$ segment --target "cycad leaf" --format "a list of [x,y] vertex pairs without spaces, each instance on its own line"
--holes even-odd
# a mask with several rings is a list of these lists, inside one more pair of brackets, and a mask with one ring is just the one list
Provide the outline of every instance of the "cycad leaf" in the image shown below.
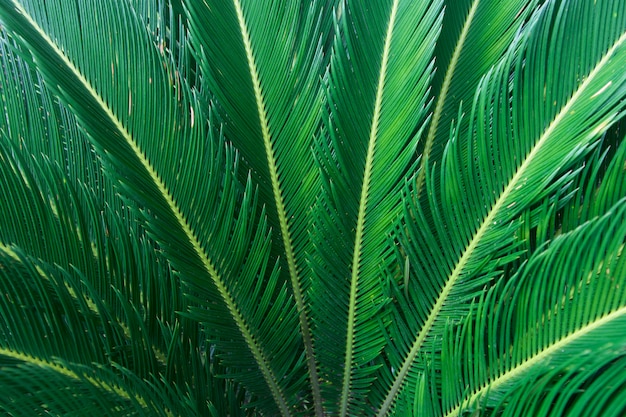
[[[606,355],[602,352],[596,357],[575,358],[569,366],[556,366],[538,374],[535,378],[527,379],[522,386],[517,386],[500,402],[501,408],[496,408],[494,412],[503,417],[513,417],[521,415],[531,415],[539,417],[586,416],[590,413],[597,416],[610,417],[622,417],[626,411],[626,400],[623,393],[626,388],[626,357],[622,356],[616,359],[611,355]],[[527,386],[539,387],[530,391]]]
[[324,179],[323,191],[316,204],[313,240],[317,247],[311,263],[315,276],[312,292],[316,339],[325,349],[319,353],[324,378],[330,382],[324,395],[330,410],[342,416],[354,412],[353,407],[366,403],[377,360],[384,341],[377,315],[385,304],[382,274],[389,267],[390,255],[389,242],[390,228],[401,213],[401,188],[415,163],[414,156],[418,132],[426,121],[428,102],[428,86],[432,73],[432,54],[441,23],[441,2],[384,1],[373,3],[346,2],[341,6],[336,31],[342,35],[335,40],[328,77],[327,98],[330,116],[325,121],[325,133],[317,143],[317,156]]
[[[626,200],[622,199],[603,216],[589,221],[570,232],[557,237],[535,253],[511,280],[494,288],[476,308],[476,320],[468,319],[465,325],[444,343],[442,362],[446,362],[443,378],[456,384],[446,384],[442,397],[442,408],[446,416],[459,415],[461,407],[495,407],[511,400],[509,396],[516,397],[512,410],[535,407],[536,396],[549,391],[550,383],[537,391],[526,389],[531,382],[545,374],[570,374],[595,372],[601,367],[625,355],[626,335],[623,331],[626,321],[626,293],[622,289],[626,282],[626,258],[622,252],[626,234]],[[565,393],[564,398],[577,396],[578,385],[551,391]]]
[[[567,170],[586,153],[623,110],[626,76],[620,68],[626,57],[626,16],[619,12],[620,2],[593,4],[583,1],[562,3],[554,1],[539,10],[514,42],[504,60],[483,78],[477,91],[467,128],[457,128],[456,132],[468,132],[463,136],[453,135],[444,155],[441,167],[426,176],[430,213],[434,213],[432,224],[419,206],[409,215],[417,221],[399,229],[409,233],[403,238],[411,267],[406,300],[399,294],[399,308],[390,328],[390,367],[380,381],[392,381],[381,415],[385,412],[402,386],[406,386],[408,398],[414,398],[413,392],[425,364],[418,354],[430,350],[450,320],[457,321],[467,314],[471,300],[498,275],[498,269],[517,258],[516,226],[519,213],[552,193],[562,190],[573,174]],[[414,332],[414,337],[406,338],[407,328]]]
[[[199,314],[207,323],[207,332],[224,340],[239,340],[237,367],[229,368],[258,395],[266,409],[289,413],[285,392],[293,381],[289,378],[278,378],[286,367],[297,369],[297,341],[289,314],[274,323],[263,322],[265,316],[279,317],[291,308],[283,290],[271,303],[259,295],[258,287],[263,286],[269,248],[264,224],[253,217],[256,211],[251,187],[241,188],[236,180],[237,164],[231,148],[226,146],[207,124],[209,112],[202,108],[185,82],[177,73],[168,55],[160,50],[147,35],[145,27],[126,4],[114,2],[82,2],[78,4],[63,2],[20,2],[16,1],[0,3],[0,17],[13,34],[27,42],[48,85],[56,88],[90,136],[112,175],[131,204],[140,207],[147,228],[187,285],[190,295],[212,309],[211,313]],[[270,325],[282,336],[268,342]],[[269,351],[282,351],[276,346],[281,346],[283,355],[269,357]],[[257,378],[259,369],[264,378]]]
[[322,413],[318,379],[309,322],[307,315],[306,287],[308,278],[306,256],[310,249],[308,212],[318,192],[319,183],[311,148],[312,141],[319,128],[322,106],[321,78],[325,67],[321,48],[328,30],[323,30],[321,17],[331,9],[322,9],[317,1],[310,2],[292,1],[271,3],[253,0],[204,2],[186,1],[193,42],[199,53],[199,62],[208,81],[207,87],[216,99],[226,134],[241,152],[244,161],[252,167],[255,180],[259,183],[261,199],[266,206],[269,220],[278,235],[274,243],[278,245],[278,253],[289,276],[299,314],[300,326],[307,357],[314,402],[318,416]]
[[537,0],[513,0],[499,1],[496,7],[491,1],[471,0],[447,0],[445,4],[445,13],[443,23],[442,34],[439,38],[435,52],[437,69],[433,82],[433,91],[436,101],[433,110],[433,115],[423,142],[420,146],[421,154],[420,170],[416,183],[416,193],[420,194],[423,188],[428,161],[435,162],[440,160],[445,146],[448,140],[450,127],[458,115],[458,109],[460,102],[469,105],[472,101],[473,95],[482,75],[500,60],[515,37],[517,31],[528,17],[535,7]]
[[[141,369],[147,366],[136,363],[150,357],[139,350],[150,349],[136,333],[132,339],[134,344],[118,344],[124,337],[124,330],[116,322],[107,305],[97,302],[97,295],[93,289],[84,286],[84,280],[59,268],[25,256],[19,248],[2,246],[0,250],[0,288],[4,294],[11,294],[0,301],[0,384],[3,388],[3,399],[0,409],[12,415],[83,415],[104,410],[127,409],[130,415],[171,415],[170,388],[156,381],[152,386],[147,382],[151,374],[141,375]],[[115,359],[126,361],[124,357],[132,359],[127,364],[133,368],[132,373],[126,372]],[[183,400],[175,409],[182,411],[185,405]],[[115,351],[125,347],[129,354]]]
[[[104,173],[91,147],[68,110],[54,102],[41,80],[15,53],[17,46],[4,37],[3,31],[0,79],[1,95],[6,117],[0,121],[0,179],[0,250],[10,254],[20,250],[39,262],[74,272],[80,284],[67,287],[64,297],[75,302],[63,304],[63,314],[50,314],[45,322],[63,329],[78,314],[90,317],[88,326],[74,319],[75,333],[51,332],[61,338],[52,343],[42,343],[40,338],[25,339],[5,338],[6,347],[25,356],[63,357],[75,363],[80,359],[72,353],[75,347],[89,348],[97,354],[85,358],[83,365],[109,368],[114,363],[129,369],[140,379],[159,374],[170,383],[205,393],[212,375],[199,373],[200,366],[193,368],[172,360],[179,350],[185,351],[191,362],[197,362],[202,352],[189,352],[189,341],[198,339],[198,326],[175,315],[186,307],[180,285],[155,245],[146,235],[133,212],[127,208]],[[17,315],[10,320],[6,314],[6,335],[19,335],[35,326],[38,317]],[[21,286],[28,288],[33,283],[25,281],[5,291],[15,298]],[[58,290],[51,286],[43,286],[49,297],[57,297]],[[177,341],[172,341],[170,334],[180,327]],[[36,333],[43,335],[51,333],[40,328]],[[93,339],[91,344],[84,341],[85,337]],[[194,384],[187,384],[193,374]]]

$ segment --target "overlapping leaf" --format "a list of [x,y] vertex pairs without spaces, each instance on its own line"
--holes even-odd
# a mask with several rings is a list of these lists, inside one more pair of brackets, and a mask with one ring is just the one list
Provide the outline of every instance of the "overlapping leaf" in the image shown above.
[[[27,256],[17,247],[3,247],[0,253],[0,284],[3,294],[11,294],[0,301],[0,382],[4,388],[0,410],[10,415],[23,416],[51,414],[86,414],[104,410],[126,409],[132,416],[172,415],[168,386],[153,387],[161,382],[153,380],[151,385],[147,380],[152,378],[150,374],[140,375],[151,365],[138,362],[151,357],[144,352],[150,349],[139,334],[132,334],[132,343],[124,345],[124,330],[108,310],[109,306],[99,301],[94,288],[86,288],[79,274],[72,274],[57,267]],[[15,324],[27,322],[29,326],[17,329]],[[127,365],[133,370],[123,369],[125,359],[132,359]],[[130,354],[117,350],[127,348]],[[184,402],[174,408],[183,409]],[[139,329],[128,329],[131,333]]]
[[[388,352],[391,364],[390,375],[378,380],[394,381],[386,400],[391,402],[399,389],[404,385],[410,403],[425,367],[425,360],[418,355],[437,349],[437,343],[448,322],[462,319],[469,311],[470,301],[499,274],[503,266],[515,259],[518,241],[515,234],[519,213],[550,194],[562,190],[573,174],[568,169],[585,154],[622,111],[626,79],[619,68],[626,55],[624,14],[616,13],[620,6],[615,3],[592,4],[584,2],[551,2],[535,14],[526,29],[520,33],[504,60],[484,77],[477,92],[466,129],[458,128],[446,150],[441,167],[435,167],[426,177],[430,212],[435,213],[434,226],[429,222],[420,207],[414,207],[412,215],[418,222],[400,231],[408,230],[406,249],[411,267],[407,299],[397,292],[401,307],[390,332],[393,341]],[[407,328],[414,332],[414,337],[407,338]],[[603,36],[591,36],[599,31]]]
[[[3,21],[28,44],[49,86],[55,87],[89,135],[124,194],[145,216],[147,228],[188,286],[187,290],[205,313],[195,313],[206,321],[208,332],[224,341],[226,351],[235,354],[237,365],[229,371],[241,377],[269,409],[278,407],[287,415],[289,406],[284,390],[297,388],[289,378],[282,378],[286,367],[297,369],[296,335],[289,312],[290,303],[285,292],[267,287],[268,293],[276,296],[271,301],[258,290],[266,287],[264,279],[269,247],[264,222],[255,220],[254,193],[250,184],[243,189],[236,180],[238,169],[233,149],[225,145],[208,121],[210,111],[202,108],[166,53],[148,37],[145,27],[130,8],[122,3],[110,3],[26,2],[3,2],[1,9]],[[268,314],[283,318],[275,323],[263,321]],[[269,338],[269,329],[278,327],[280,337]],[[226,341],[240,340],[235,350]],[[264,378],[256,378],[259,369]]]
[[[194,364],[202,353],[189,347],[190,339],[198,339],[197,326],[176,317],[176,312],[185,309],[179,282],[172,275],[168,264],[139,225],[136,216],[116,193],[110,178],[106,176],[89,143],[76,124],[76,120],[67,109],[55,102],[41,80],[17,54],[25,55],[3,32],[0,80],[1,100],[7,116],[0,123],[1,186],[0,191],[0,250],[14,262],[17,250],[29,254],[20,261],[36,265],[15,275],[7,274],[4,283],[9,303],[18,296],[18,289],[23,288],[39,294],[17,303],[22,310],[13,311],[14,305],[8,304],[4,311],[2,349],[34,362],[48,362],[50,372],[64,370],[60,357],[78,366],[99,366],[110,371],[115,367],[127,367],[139,379],[158,375],[169,383],[186,385],[205,396],[211,375],[172,360],[182,349]],[[41,271],[41,265],[55,265],[56,269],[45,268],[50,277],[61,276],[55,281],[50,278],[42,286],[40,274],[28,275],[27,271]],[[59,292],[63,295],[63,304],[52,302],[59,298]],[[186,389],[181,389],[180,398],[190,395]],[[27,379],[20,385],[28,393]],[[51,311],[36,306],[55,306]],[[177,333],[179,340],[172,340],[171,333]],[[193,374],[195,384],[187,385]]]
[[390,256],[389,237],[392,225],[401,213],[401,187],[415,165],[414,154],[418,137],[427,117],[429,83],[433,69],[433,51],[441,22],[441,2],[386,1],[374,3],[344,2],[336,31],[342,35],[335,40],[328,78],[327,96],[329,116],[325,121],[325,135],[317,142],[316,153],[324,179],[323,190],[316,203],[313,239],[317,249],[311,263],[314,273],[312,306],[317,342],[326,347],[319,354],[324,379],[330,381],[324,394],[330,411],[345,415],[353,413],[360,404],[366,403],[377,360],[384,343],[380,318],[386,303],[383,288],[385,284],[384,271],[389,269]]
[[16,415],[90,413],[141,415],[389,415],[584,415],[586,403],[613,417],[623,412],[624,364],[625,191],[623,130],[626,96],[626,14],[620,0],[502,0],[267,1],[7,0],[0,3],[0,278],[0,384],[7,387],[0,409]]

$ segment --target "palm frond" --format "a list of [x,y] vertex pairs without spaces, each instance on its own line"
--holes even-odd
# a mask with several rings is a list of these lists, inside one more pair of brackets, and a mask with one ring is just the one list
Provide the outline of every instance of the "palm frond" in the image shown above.
[[[38,162],[20,153],[20,146],[27,154],[30,149],[23,143],[17,146],[8,140],[0,142],[0,158],[3,162],[0,175],[3,179],[3,186],[0,190],[1,207],[3,214],[1,226],[2,252],[13,255],[16,251],[8,245],[28,251],[30,257],[50,265],[58,265],[68,270],[75,270],[88,275],[89,279],[81,279],[82,284],[91,288],[87,303],[78,308],[63,307],[60,311],[67,311],[58,317],[69,321],[69,314],[98,315],[104,323],[108,323],[105,330],[97,330],[100,326],[76,325],[82,330],[69,338],[86,347],[89,343],[80,343],[82,331],[87,327],[94,334],[108,333],[109,343],[100,342],[104,349],[97,358],[93,357],[86,361],[104,363],[114,360],[124,364],[127,356],[114,354],[114,346],[123,340],[131,338],[129,317],[119,310],[121,306],[117,295],[111,291],[111,285],[117,285],[123,288],[125,275],[135,268],[134,263],[130,265],[118,265],[120,269],[110,271],[106,265],[125,244],[128,255],[135,254],[142,245],[130,227],[123,228],[128,239],[123,238],[112,245],[103,245],[105,227],[116,225],[114,221],[105,226],[100,223],[105,221],[92,214],[100,212],[85,210],[97,200],[87,189],[69,186],[59,167],[44,159]],[[145,331],[137,336],[137,349],[146,348],[146,354],[134,355],[135,359],[149,358],[146,366],[139,366],[134,370],[141,375],[153,372],[158,361],[159,353],[163,346],[158,340],[158,332]],[[66,339],[57,340],[55,346],[47,346],[34,339],[28,344],[17,344],[7,341],[7,348],[33,354],[29,349],[40,348],[49,355],[70,356],[69,352],[64,352]],[[20,320],[6,318],[7,334],[21,334],[20,323],[29,322],[35,317]],[[175,294],[161,304],[162,311],[147,310],[156,317],[164,318],[163,312],[173,314],[171,306],[176,299]],[[124,288],[127,296],[137,303],[142,304],[135,286]],[[64,296],[72,299],[80,296],[81,290],[67,287],[69,292]],[[42,303],[35,299],[20,305],[35,307]],[[146,272],[158,277],[157,269],[153,269]],[[106,311],[97,310],[99,305],[107,305]],[[15,296],[18,286],[7,292]],[[29,289],[29,282],[19,284]],[[51,313],[50,323],[57,316]],[[63,332],[57,331],[58,336],[63,336]],[[137,247],[129,247],[130,242]]]
[[[103,158],[109,175],[117,179],[120,190],[145,219],[145,225],[186,285],[192,300],[200,300],[205,307],[194,310],[194,317],[202,317],[213,340],[219,336],[228,350],[237,354],[237,366],[228,369],[245,380],[267,408],[289,414],[288,393],[293,381],[289,378],[278,378],[287,367],[298,369],[297,339],[290,319],[290,302],[284,290],[268,291],[276,295],[271,304],[258,288],[266,287],[265,272],[269,247],[265,223],[251,220],[256,213],[253,189],[249,184],[243,189],[236,180],[237,164],[232,148],[224,146],[221,139],[206,122],[209,114],[178,75],[169,57],[154,44],[131,8],[121,3],[82,3],[78,5],[65,2],[32,3],[13,1],[0,5],[3,22],[30,47],[39,70],[43,73],[48,85],[57,90],[76,116]],[[282,336],[262,344],[271,329],[278,329]],[[264,317],[272,316],[284,318],[276,323],[264,322]],[[257,368],[265,375],[263,379],[246,377],[245,373],[256,375]],[[199,223],[198,218],[210,214],[215,221]],[[241,340],[236,350],[231,348],[229,340]],[[270,356],[271,351],[285,354]],[[224,319],[233,324],[225,327]],[[276,276],[268,275],[272,283]]]
[[[608,149],[599,148],[594,160],[590,161],[576,186],[576,192],[571,201],[564,210],[560,224],[561,230],[566,231],[573,230],[582,223],[595,217],[603,215],[622,198],[626,196],[626,185],[623,180],[626,168],[624,164],[626,157],[626,142],[623,135],[617,144],[612,145],[617,149]],[[552,237],[548,235],[545,240]]]
[[[399,310],[392,323],[388,353],[390,364],[389,374],[379,380],[392,382],[385,404],[389,405],[400,389],[405,386],[408,398],[412,398],[426,365],[418,353],[431,350],[449,321],[458,321],[466,315],[473,299],[500,274],[499,270],[518,257],[519,246],[515,235],[520,213],[547,196],[561,191],[576,172],[567,170],[585,155],[623,110],[624,73],[618,69],[626,54],[626,33],[623,15],[617,16],[618,3],[591,5],[587,2],[549,2],[534,15],[526,29],[520,32],[505,58],[480,81],[466,129],[457,127],[446,149],[440,168],[436,167],[426,176],[430,212],[434,213],[434,226],[430,223],[422,208],[413,207],[411,216],[418,221],[400,230],[408,253],[413,278],[409,283],[407,300],[398,292]],[[583,24],[576,24],[583,15],[592,17]],[[414,337],[406,338],[406,327],[414,331]],[[532,109],[533,114],[523,112],[519,109]],[[610,16],[612,25],[603,25]],[[560,59],[558,66],[553,64],[553,59]],[[603,36],[594,37],[599,29]],[[458,132],[469,132],[459,137]]]
[[[469,320],[451,337],[444,338],[442,360],[450,361],[442,378],[456,383],[444,385],[445,389],[442,393],[442,416],[460,415],[462,409],[471,411],[477,407],[493,409],[515,397],[518,402],[512,410],[538,406],[541,402],[535,399],[550,390],[550,383],[536,390],[528,390],[534,380],[558,373],[571,374],[560,382],[566,381],[579,372],[590,377],[601,368],[615,361],[622,362],[625,354],[626,337],[622,331],[626,322],[626,298],[619,288],[624,286],[626,261],[622,254],[626,231],[624,198],[605,214],[584,223],[571,232],[558,236],[535,253],[511,280],[505,283],[501,281],[475,308],[477,318]],[[576,397],[579,386],[574,383],[571,387],[562,387],[551,392],[570,392],[565,398]],[[555,404],[554,415],[559,415],[559,406]]]
[[587,415],[587,405],[603,416],[623,415],[626,278],[626,164],[626,15],[622,0],[379,0],[202,0],[5,0],[0,2],[0,379],[2,413],[13,415],[249,416],[254,415],[414,415],[438,417],[468,415]]
[[227,136],[241,152],[243,161],[249,165],[258,184],[261,201],[265,204],[270,224],[280,236],[274,241],[289,279],[299,314],[300,330],[306,352],[314,405],[318,416],[322,413],[317,367],[307,311],[307,284],[310,279],[306,262],[306,253],[310,252],[310,224],[308,212],[318,191],[319,181],[311,151],[312,141],[320,125],[322,105],[321,77],[326,68],[322,48],[329,30],[324,28],[330,8],[317,1],[308,4],[296,2],[275,2],[270,6],[262,2],[235,0],[213,4],[191,1],[185,3],[193,41],[208,89],[215,99]]
[[[316,254],[311,260],[315,276],[312,301],[316,338],[325,348],[319,354],[324,379],[331,381],[324,394],[330,411],[343,416],[352,413],[356,404],[367,403],[374,372],[379,365],[375,363],[384,343],[378,315],[386,303],[381,272],[389,268],[390,255],[389,240],[390,228],[401,213],[401,188],[415,164],[414,155],[418,134],[427,119],[428,86],[433,70],[432,54],[441,22],[441,2],[386,1],[367,5],[356,2],[344,2],[336,31],[342,35],[335,40],[327,84],[328,117],[325,121],[325,133],[316,144],[316,153],[324,179],[323,188],[314,210]],[[413,64],[406,66],[410,56]]]
[[[614,359],[609,355],[600,354],[598,358],[585,357],[589,362],[580,364],[580,358],[573,360],[571,366],[557,366],[537,375],[534,379],[527,380],[523,387],[515,387],[501,402],[500,407],[493,411],[499,415],[508,417],[521,415],[546,416],[555,416],[584,415],[591,412],[595,415],[614,417],[622,416],[626,410],[623,393],[626,383],[624,379],[626,364],[624,356]],[[528,391],[528,386],[537,388]]]
[[495,8],[492,3],[478,0],[465,0],[461,1],[446,1],[442,32],[435,51],[437,71],[433,80],[433,91],[436,101],[426,137],[420,145],[421,157],[419,173],[416,180],[415,193],[421,194],[426,172],[429,168],[429,161],[438,162],[448,141],[450,127],[458,116],[458,108],[460,103],[467,105],[472,102],[475,89],[482,76],[486,72],[501,59],[515,37],[516,33],[534,9],[538,1],[534,0],[508,0],[500,3]]
[[[34,317],[5,313],[5,332],[4,347],[25,356],[43,358],[60,357],[76,362],[70,348],[86,349],[90,346],[97,353],[82,361],[85,366],[97,365],[110,369],[112,365],[129,367],[136,376],[162,375],[165,381],[205,392],[212,377],[172,360],[181,349],[194,363],[202,352],[189,352],[191,339],[197,345],[198,327],[176,315],[185,305],[180,285],[167,262],[139,225],[136,217],[117,194],[69,110],[55,103],[39,77],[18,56],[24,52],[3,36],[0,78],[2,104],[7,116],[0,124],[1,139],[0,148],[2,186],[0,191],[0,251],[14,256],[17,249],[25,252],[33,262],[56,266],[74,274],[76,284],[58,289],[46,285],[36,290],[49,292],[21,304],[37,311],[41,297],[58,297],[59,290],[74,302],[54,309],[66,312],[62,314],[50,314],[46,322],[60,330],[67,327],[70,315],[94,316],[89,326],[76,322],[73,331],[51,331],[60,338],[53,344],[40,342],[51,330],[34,326]],[[21,283],[16,275],[8,284],[7,294],[17,295],[19,287],[30,288],[31,282],[25,278]],[[184,327],[175,340],[171,339],[172,327]],[[91,344],[81,340],[84,336],[96,337]],[[30,337],[18,336],[29,330]],[[193,374],[194,384],[187,383]]]

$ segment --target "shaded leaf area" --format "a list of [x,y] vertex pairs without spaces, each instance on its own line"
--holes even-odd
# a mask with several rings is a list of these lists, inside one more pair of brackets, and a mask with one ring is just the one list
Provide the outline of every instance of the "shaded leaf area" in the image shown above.
[[[277,379],[274,374],[284,375],[284,369],[299,360],[294,330],[281,331],[282,338],[273,338],[275,344],[260,348],[258,340],[268,337],[268,328],[282,322],[286,329],[292,329],[292,315],[285,313],[286,320],[274,322],[263,319],[272,312],[277,316],[290,309],[285,291],[274,291],[257,277],[266,277],[268,242],[264,222],[251,219],[256,211],[252,186],[241,186],[237,180],[237,164],[233,149],[225,144],[216,132],[208,128],[209,111],[203,110],[175,69],[172,58],[150,41],[144,26],[125,4],[105,5],[47,3],[44,10],[39,3],[23,4],[16,3],[1,5],[6,25],[19,31],[32,50],[38,68],[77,118],[101,156],[107,171],[135,214],[146,221],[147,230],[187,285],[186,290],[202,309],[211,340],[216,340],[219,334],[228,353],[235,338],[241,340],[236,345],[239,349],[227,372],[242,375],[242,370],[256,376],[247,380],[269,408],[276,402],[285,411],[288,406],[281,391],[287,387],[298,391],[298,385],[285,378]],[[287,355],[268,358],[268,353],[281,353],[279,345]],[[267,381],[256,378],[258,368],[268,377]],[[283,364],[276,369],[268,363],[277,359]],[[212,221],[199,223],[200,214],[204,220],[210,214]],[[258,292],[261,288],[267,289],[264,299]],[[197,347],[207,353],[209,344]],[[72,17],[70,24],[58,16]],[[247,256],[252,247],[254,256]],[[183,334],[185,344],[190,338]]]
[[[156,359],[146,339],[141,337],[143,327],[137,312],[129,309],[126,321],[127,327],[120,324],[98,297],[94,289],[87,286],[85,279],[76,273],[71,273],[36,259],[29,258],[15,247],[10,254],[2,253],[0,273],[0,289],[11,297],[3,298],[0,308],[2,315],[0,358],[0,381],[3,387],[3,401],[0,408],[11,415],[75,415],[107,410],[111,414],[123,410],[134,416],[171,415],[170,388],[152,377],[149,372],[156,364]],[[182,409],[192,410],[192,402],[180,397]],[[16,329],[12,323],[29,322],[28,328]]]
[[[540,416],[560,416],[583,415],[591,410],[598,415],[609,416],[622,416],[626,409],[623,393],[625,383],[623,378],[626,362],[622,353],[617,359],[608,355],[601,355],[597,358],[591,358],[587,357],[588,361],[582,362],[580,358],[571,361],[571,366],[556,367],[540,374],[522,386],[513,388],[502,401],[499,407],[495,409],[494,415],[513,416],[524,414],[530,414]],[[539,389],[533,389],[528,393],[528,386],[535,386]]]
[[[74,117],[66,108],[56,103],[36,73],[31,72],[17,55],[22,53],[16,45],[4,38],[2,53],[1,89],[3,107],[11,110],[1,126],[0,158],[2,185],[0,189],[0,247],[4,255],[3,268],[17,268],[21,263],[29,266],[16,272],[4,269],[3,294],[8,294],[3,310],[2,349],[34,362],[50,362],[50,372],[60,371],[64,366],[54,367],[62,359],[81,366],[99,365],[103,369],[123,368],[140,380],[156,378],[179,387],[178,398],[189,397],[194,409],[205,410],[207,393],[214,389],[221,393],[229,384],[214,381],[212,361],[207,360],[198,326],[177,316],[177,311],[185,310],[185,303],[179,282],[156,244],[142,229],[135,213],[118,195]],[[220,396],[211,395],[221,408]],[[127,384],[124,388],[130,392],[136,389]],[[164,392],[172,389],[157,383]],[[188,361],[180,362],[179,357],[186,357]]]

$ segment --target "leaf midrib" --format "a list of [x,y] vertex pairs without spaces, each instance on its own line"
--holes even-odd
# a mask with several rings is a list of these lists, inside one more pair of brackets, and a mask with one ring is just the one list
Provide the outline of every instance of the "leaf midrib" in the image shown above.
[[245,319],[237,307],[237,303],[228,291],[225,283],[211,260],[204,251],[201,244],[194,234],[179,208],[158,175],[137,144],[130,133],[75,65],[69,59],[21,5],[14,0],[12,2],[20,13],[45,41],[55,53],[77,78],[118,130],[154,183],[178,222],[184,234],[191,244],[205,269],[211,277],[254,357],[272,393],[277,404],[285,416],[290,414],[282,391],[264,353],[248,327]]
[[254,91],[255,101],[258,113],[268,167],[270,175],[270,180],[275,201],[283,244],[296,306],[298,310],[300,328],[307,359],[307,363],[316,414],[319,417],[323,416],[323,410],[317,368],[307,310],[301,286],[301,280],[297,265],[295,253],[291,236],[290,226],[287,217],[283,191],[278,177],[276,157],[271,135],[265,101],[262,91],[260,78],[256,63],[251,40],[241,3],[239,0],[233,0],[241,33]]
[[373,166],[374,155],[378,137],[378,126],[380,118],[390,48],[398,7],[398,0],[394,0],[391,10],[386,34],[381,62],[380,71],[376,95],[364,172],[359,206],[351,271],[350,297],[349,304],[347,331],[342,393],[340,403],[341,408],[340,416],[345,417],[347,413],[352,382],[353,350],[356,315],[356,301],[359,282],[365,220],[369,196],[369,191]]
[[441,89],[438,97],[429,128],[420,163],[418,176],[416,180],[416,196],[419,197],[424,183],[426,170],[428,169],[428,164],[429,158],[439,126],[439,124],[450,86],[469,31],[472,26],[473,20],[480,1],[475,0],[469,11],[445,74]]
[[556,128],[601,69],[609,62],[612,54],[626,39],[625,32],[611,47],[580,85],[578,89],[570,96],[569,100],[555,117],[528,154],[485,218],[456,265],[423,326],[416,338],[385,399],[377,416],[382,417],[386,415],[394,401],[424,341],[429,333],[447,298],[469,259],[508,198],[513,192],[538,153]]

